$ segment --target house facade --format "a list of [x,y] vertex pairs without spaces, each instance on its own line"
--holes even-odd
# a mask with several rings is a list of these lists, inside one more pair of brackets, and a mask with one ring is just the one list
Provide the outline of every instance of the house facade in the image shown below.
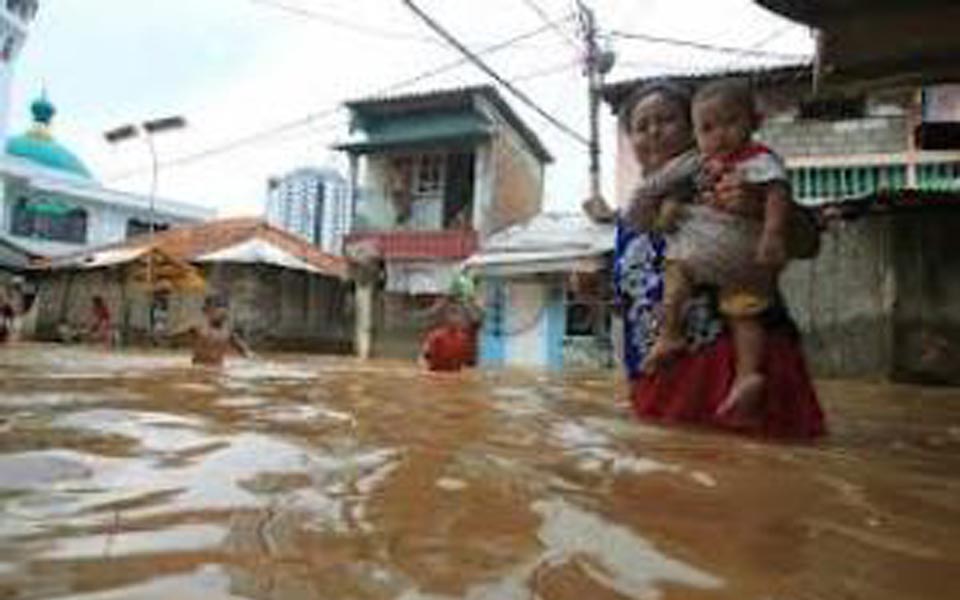
[[0,158],[0,235],[42,257],[54,257],[74,253],[85,248],[121,241],[148,232],[152,205],[154,222],[158,231],[213,218],[214,211],[190,204],[146,197],[108,189],[98,183],[91,172],[80,158],[55,139],[51,129],[57,108],[44,96],[37,99],[31,106],[35,125],[26,132],[5,141],[5,152]]
[[[960,367],[950,376],[951,358],[923,358],[960,355],[960,289],[951,284],[959,250],[951,243],[960,221],[960,85],[921,87],[913,85],[881,87],[859,92],[850,91],[814,93],[812,68],[801,66],[746,72],[682,75],[675,78],[694,87],[717,77],[747,77],[754,85],[764,123],[757,137],[785,156],[795,198],[804,205],[835,211],[856,206],[858,219],[843,220],[825,232],[823,248],[818,259],[793,263],[783,276],[782,287],[804,333],[814,368],[821,375],[852,376],[885,376],[902,380],[940,380],[960,377]],[[622,205],[638,175],[625,133],[621,135],[618,152],[618,198]],[[608,87],[606,98],[615,109],[634,86],[646,83],[642,79]]]
[[347,240],[347,251],[367,266],[358,294],[358,345],[361,355],[416,356],[423,333],[432,323],[431,307],[450,290],[464,260],[474,253],[482,241],[495,232],[528,219],[541,211],[545,166],[553,160],[537,136],[520,119],[492,86],[482,86],[347,103],[352,118],[351,139],[338,147],[349,155],[351,197],[354,208],[354,230]]
[[482,301],[485,313],[479,351],[479,366],[491,368],[530,368],[556,371],[583,368],[606,368],[613,364],[613,350],[610,332],[611,306],[609,294],[603,293],[604,286],[594,286],[590,289],[575,282],[609,280],[610,255],[614,244],[613,226],[592,223],[584,214],[541,213],[529,221],[509,227],[485,240],[481,249],[465,262],[465,268],[478,280],[478,296]]

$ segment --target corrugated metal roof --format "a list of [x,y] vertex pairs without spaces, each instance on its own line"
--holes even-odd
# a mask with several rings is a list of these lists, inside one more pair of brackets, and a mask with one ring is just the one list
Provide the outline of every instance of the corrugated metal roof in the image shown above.
[[350,101],[344,104],[356,115],[371,116],[390,116],[409,112],[430,111],[473,107],[477,97],[481,97],[491,103],[499,113],[518,133],[527,143],[542,162],[553,162],[553,157],[537,135],[519,116],[493,85],[481,85],[440,90],[430,90],[401,95],[381,97],[371,97]]
[[694,88],[711,80],[730,78],[747,79],[759,87],[767,87],[777,85],[809,85],[812,92],[814,70],[812,64],[798,64],[732,69],[716,69],[700,71],[692,71],[670,72],[647,77],[633,78],[605,85],[603,89],[603,98],[616,112],[621,104],[635,89],[659,81],[669,81]]
[[345,150],[355,153],[363,153],[399,147],[406,147],[438,142],[483,139],[489,137],[494,127],[483,117],[475,113],[458,112],[409,117],[399,116],[382,122],[375,127],[369,127],[363,136],[344,144],[338,145],[337,149]]
[[511,227],[490,237],[484,244],[481,250],[468,259],[464,265],[468,268],[481,271],[500,269],[528,272],[562,272],[574,270],[588,262],[601,258],[613,251],[615,234],[613,226],[594,223],[581,213],[543,213],[525,223]]

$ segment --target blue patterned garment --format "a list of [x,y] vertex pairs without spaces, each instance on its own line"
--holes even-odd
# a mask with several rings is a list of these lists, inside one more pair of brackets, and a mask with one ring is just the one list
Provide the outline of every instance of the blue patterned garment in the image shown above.
[[630,380],[641,375],[640,366],[651,344],[655,340],[661,316],[660,306],[663,298],[663,263],[665,251],[665,240],[656,233],[636,232],[618,219],[616,226],[616,236],[613,273],[616,298],[623,318],[623,362]]
[[[651,232],[637,232],[618,219],[617,223],[613,273],[616,298],[623,320],[623,362],[629,378],[636,379],[642,374],[640,366],[656,338],[662,317],[662,303],[664,291],[663,271],[666,243],[661,235]],[[708,287],[702,287],[694,291],[687,307],[684,319],[685,336],[690,349],[694,351],[714,342],[724,332],[724,324],[718,311],[716,291]]]

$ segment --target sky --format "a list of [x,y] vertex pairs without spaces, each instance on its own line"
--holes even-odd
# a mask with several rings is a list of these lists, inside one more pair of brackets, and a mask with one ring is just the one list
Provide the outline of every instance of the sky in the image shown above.
[[[11,134],[29,127],[29,103],[45,88],[60,111],[53,130],[59,141],[78,153],[105,186],[143,194],[150,189],[149,152],[136,140],[112,147],[103,140],[102,132],[122,124],[171,115],[184,115],[190,126],[156,138],[162,164],[159,195],[216,209],[221,216],[263,215],[267,178],[305,166],[345,166],[344,158],[330,148],[349,134],[343,101],[372,95],[398,82],[459,58],[398,0],[40,0],[40,13],[17,67],[13,91]],[[781,53],[810,54],[814,48],[809,31],[764,11],[749,0],[589,0],[602,31],[630,32]],[[547,111],[580,132],[588,131],[587,93],[575,46],[576,26],[573,20],[486,58],[500,74],[514,82]],[[544,26],[540,11],[556,19],[571,13],[575,4],[569,0],[418,0],[417,4],[474,50]],[[611,37],[604,40],[619,58],[608,82],[635,77],[759,65],[776,61]],[[542,139],[557,160],[548,168],[545,210],[575,210],[588,191],[586,149],[504,91],[508,101]],[[470,64],[393,93],[490,83],[489,77]],[[612,195],[615,123],[607,110],[603,112],[604,189]],[[190,161],[177,160],[226,145],[233,149]],[[244,144],[233,143],[287,124],[289,128]]]

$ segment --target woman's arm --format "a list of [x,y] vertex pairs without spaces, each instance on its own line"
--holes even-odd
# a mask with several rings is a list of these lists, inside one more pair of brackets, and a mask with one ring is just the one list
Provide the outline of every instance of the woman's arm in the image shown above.
[[617,215],[617,211],[610,207],[602,197],[593,197],[583,203],[582,208],[589,218],[596,223],[613,223],[616,219]]

